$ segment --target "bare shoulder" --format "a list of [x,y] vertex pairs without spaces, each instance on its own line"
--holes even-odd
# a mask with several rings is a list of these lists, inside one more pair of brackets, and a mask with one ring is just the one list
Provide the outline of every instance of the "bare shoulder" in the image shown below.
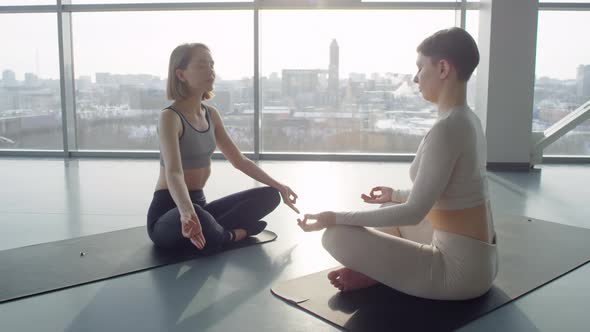
[[178,114],[172,110],[168,108],[167,108],[165,109],[164,109],[160,112],[159,117],[160,122],[169,123],[176,123],[176,122],[180,123],[180,118]]
[[174,117],[178,118],[178,114],[176,114],[176,112],[169,108],[164,108],[160,113],[159,117],[160,119],[165,118],[170,118]]
[[223,125],[223,122],[220,114],[218,110],[213,106],[207,105],[207,108],[209,112],[210,116],[213,121],[217,128],[217,126]]
[[178,131],[182,130],[182,124],[179,114],[168,108],[161,111],[159,115],[159,123],[160,133],[165,132],[174,131],[178,132]]
[[211,105],[207,105],[207,109],[208,109],[211,115],[212,116],[216,116],[214,117],[220,118],[220,116],[219,112],[216,107],[215,107]]

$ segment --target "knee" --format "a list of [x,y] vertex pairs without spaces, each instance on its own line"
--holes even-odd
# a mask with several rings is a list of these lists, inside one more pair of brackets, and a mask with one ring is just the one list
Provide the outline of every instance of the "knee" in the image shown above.
[[205,236],[206,243],[204,248],[203,251],[205,254],[209,254],[218,252],[222,247],[224,243],[224,241],[223,234],[213,233],[215,234],[209,234],[209,236]]
[[179,234],[180,230],[173,225],[163,223],[154,225],[152,231],[149,231],[148,234],[154,245],[160,248],[167,249],[177,249],[183,247],[184,242],[184,238]]
[[347,225],[334,225],[326,228],[322,236],[322,244],[325,249],[332,254],[340,251],[346,248],[350,247],[351,244],[357,242],[358,237],[363,235],[363,233],[367,231],[364,227],[351,226]]
[[280,204],[281,200],[281,196],[278,190],[272,187],[263,187],[261,189],[263,193],[264,201],[270,206],[274,209],[275,208]]
[[224,230],[212,229],[209,225],[205,225],[201,224],[202,228],[203,235],[205,239],[205,246],[203,250],[204,253],[212,253],[216,252],[221,249],[224,243]]
[[206,251],[213,251],[217,250],[221,248],[224,241],[224,230],[222,226],[218,224],[216,220],[207,212],[200,206],[196,205],[195,209],[198,216],[201,227],[202,232],[206,242],[205,247]]
[[332,251],[335,246],[339,241],[340,234],[339,236],[341,226],[335,225],[326,228],[322,236],[322,244],[324,248],[328,251]]

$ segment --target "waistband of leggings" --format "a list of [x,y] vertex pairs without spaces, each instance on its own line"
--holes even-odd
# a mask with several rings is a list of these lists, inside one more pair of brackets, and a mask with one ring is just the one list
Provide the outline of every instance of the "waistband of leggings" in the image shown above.
[[[190,195],[192,201],[199,200],[206,200],[206,198],[203,190],[202,189],[199,189],[195,190],[189,190],[189,197]],[[159,189],[154,192],[154,198],[163,199],[172,199],[171,192],[167,189]]]
[[433,244],[441,250],[449,252],[455,252],[463,254],[471,252],[489,252],[496,251],[497,247],[496,243],[491,244],[477,239],[458,234],[435,229],[433,236]]

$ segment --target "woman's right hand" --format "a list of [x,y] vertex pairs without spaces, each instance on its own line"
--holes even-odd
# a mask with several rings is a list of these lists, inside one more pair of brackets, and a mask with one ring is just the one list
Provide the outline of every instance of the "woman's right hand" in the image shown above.
[[[297,219],[298,226],[306,232],[314,231],[318,231],[326,228],[335,224],[336,222],[336,217],[333,211],[326,211],[316,214],[305,214],[303,220]],[[313,224],[308,223],[308,220],[315,220]]]
[[369,195],[362,194],[361,197],[365,203],[377,204],[381,204],[385,203],[392,202],[393,190],[392,188],[383,186],[378,186],[373,188],[372,188]]
[[191,211],[187,213],[181,213],[181,219],[182,235],[187,238],[200,250],[204,248],[206,242],[204,237],[199,219],[195,211]]

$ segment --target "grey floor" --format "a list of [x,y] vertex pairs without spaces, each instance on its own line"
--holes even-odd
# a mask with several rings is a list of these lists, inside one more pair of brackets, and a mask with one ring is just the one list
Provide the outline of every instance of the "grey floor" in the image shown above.
[[[296,227],[296,214],[282,204],[268,219],[270,228],[280,236],[275,242],[99,282],[0,305],[0,331],[313,331],[332,331],[336,328],[275,298],[269,290],[274,283],[336,266],[336,262],[320,248],[320,233],[304,233]],[[78,160],[1,158],[0,166],[0,250],[88,235],[143,225],[159,168],[156,160]],[[490,186],[494,213],[517,214],[582,227],[590,228],[590,166],[548,165],[529,173],[490,173]],[[260,162],[261,166],[276,178],[292,187],[300,196],[298,207],[304,212],[327,210],[367,209],[358,196],[375,185],[409,186],[408,163],[308,162]],[[463,331],[590,331],[590,263],[466,326]],[[206,192],[209,200],[240,190],[258,186],[254,181],[232,169],[226,162],[216,161]]]

